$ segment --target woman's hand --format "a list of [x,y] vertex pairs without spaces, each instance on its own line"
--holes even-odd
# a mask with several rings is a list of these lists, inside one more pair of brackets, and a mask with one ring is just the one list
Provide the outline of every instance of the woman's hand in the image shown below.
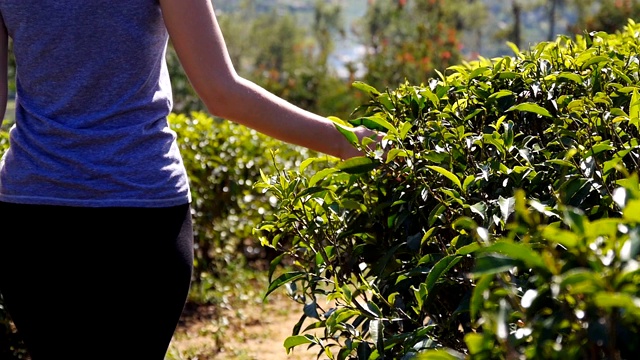
[[[378,146],[383,147],[382,145],[383,139],[385,134],[380,132],[375,131],[367,128],[363,126],[359,126],[352,129],[352,130],[357,137],[358,138],[358,142],[362,144],[364,139],[364,145],[366,145],[369,149],[374,151],[377,150]],[[353,157],[361,156],[365,155],[363,151],[352,145],[348,144],[343,150],[340,158],[344,160]],[[365,139],[371,139],[371,141]]]

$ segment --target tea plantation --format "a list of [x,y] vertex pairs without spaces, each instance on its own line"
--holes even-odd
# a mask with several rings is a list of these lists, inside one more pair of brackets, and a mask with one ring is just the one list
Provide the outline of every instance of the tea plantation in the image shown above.
[[[304,313],[284,345],[289,351],[299,346],[317,347],[319,359],[626,359],[640,352],[640,188],[638,179],[640,110],[639,65],[640,27],[632,22],[618,34],[594,33],[573,39],[562,37],[526,51],[513,48],[515,55],[460,64],[421,85],[405,84],[386,92],[358,82],[355,86],[371,97],[350,120],[335,119],[339,126],[362,125],[388,133],[382,148],[317,172],[305,168],[316,160],[308,159],[297,169],[268,174],[256,185],[279,198],[274,220],[261,222],[258,230],[264,245],[280,250],[282,255],[273,261],[269,292],[284,287],[294,300],[304,304]],[[295,266],[285,273],[276,272],[278,261],[291,260]]]
[[[192,182],[196,238],[194,298],[207,302],[206,291],[246,254],[244,244],[261,240],[260,252],[268,251],[270,283],[266,295],[283,288],[305,308],[284,347],[289,352],[300,346],[316,348],[320,359],[627,359],[640,352],[640,182],[638,175],[640,160],[640,26],[633,22],[616,34],[594,33],[575,38],[562,37],[525,51],[513,47],[514,55],[468,62],[447,69],[422,84],[402,84],[394,89],[376,89],[362,82],[353,85],[369,97],[350,119],[334,119],[338,128],[361,125],[387,133],[384,143],[364,156],[342,162],[275,141],[249,129],[199,113],[173,114],[169,120],[177,134]],[[19,358],[20,348],[0,302],[0,358]],[[7,132],[0,132],[0,149],[7,146]]]

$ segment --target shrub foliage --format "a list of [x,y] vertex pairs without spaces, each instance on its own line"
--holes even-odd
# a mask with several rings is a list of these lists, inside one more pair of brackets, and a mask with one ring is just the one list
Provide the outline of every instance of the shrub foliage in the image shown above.
[[171,114],[168,121],[177,135],[181,153],[189,175],[192,197],[192,209],[194,217],[195,264],[195,282],[206,284],[208,279],[216,280],[233,274],[234,268],[266,257],[263,250],[252,234],[252,229],[261,221],[268,218],[274,211],[276,200],[272,195],[261,192],[253,187],[255,181],[260,178],[260,171],[273,171],[296,168],[305,158],[319,155],[306,149],[284,143],[241,125],[214,117],[202,112],[193,112],[189,114]]
[[[319,171],[308,170],[314,159],[305,160],[297,170],[274,172],[255,185],[277,197],[280,204],[273,220],[264,221],[257,230],[264,244],[281,252],[271,264],[269,294],[283,287],[302,306],[301,318],[284,344],[288,352],[299,346],[317,347],[319,357],[334,359],[482,358],[623,358],[637,351],[640,321],[638,184],[640,103],[638,46],[640,27],[631,21],[623,31],[614,34],[594,33],[542,43],[525,52],[513,47],[515,55],[464,63],[418,86],[406,83],[393,90],[381,91],[361,82],[354,85],[371,97],[350,120],[335,119],[338,127],[361,125],[387,132],[384,148]],[[285,259],[293,259],[295,266],[284,271],[277,265]]]

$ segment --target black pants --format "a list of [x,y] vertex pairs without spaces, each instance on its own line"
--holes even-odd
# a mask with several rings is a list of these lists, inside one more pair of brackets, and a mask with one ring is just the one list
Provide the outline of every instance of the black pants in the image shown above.
[[193,262],[193,241],[191,217],[189,205],[166,208],[85,208],[10,204],[0,202],[0,289],[6,309],[24,340],[33,360],[86,359],[138,359],[163,360],[182,312],[190,287]]

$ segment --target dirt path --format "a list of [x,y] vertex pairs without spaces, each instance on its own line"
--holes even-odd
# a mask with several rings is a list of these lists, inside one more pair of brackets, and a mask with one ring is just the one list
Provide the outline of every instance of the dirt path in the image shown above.
[[266,304],[260,303],[249,304],[241,309],[224,309],[221,314],[214,314],[220,309],[208,308],[204,307],[187,311],[186,320],[178,329],[166,360],[219,360],[223,359],[236,360],[316,360],[317,347],[309,351],[302,347],[296,347],[291,354],[287,355],[283,344],[302,314],[300,306],[285,296],[274,293],[270,295]]

